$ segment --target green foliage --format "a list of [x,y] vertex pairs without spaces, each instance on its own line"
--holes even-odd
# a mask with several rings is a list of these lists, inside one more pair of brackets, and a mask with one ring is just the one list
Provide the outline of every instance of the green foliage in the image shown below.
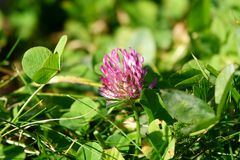
[[101,146],[98,143],[94,142],[89,142],[85,144],[80,147],[77,153],[77,159],[82,160],[80,159],[91,160],[100,160],[102,155],[102,151],[103,151]]
[[23,148],[12,145],[3,147],[3,145],[0,145],[0,158],[3,159],[9,160],[12,159],[25,159],[26,155],[26,154],[23,149]]
[[73,130],[78,131],[82,133],[86,133],[86,132],[89,127],[88,123],[84,117],[80,116],[79,117],[79,113],[73,112],[68,112],[64,114],[63,115],[60,120],[60,125]]
[[191,10],[188,16],[188,19],[187,19],[189,31],[192,32],[202,30],[206,28],[207,28],[210,23],[211,17],[211,2],[208,0],[193,0],[192,3]]
[[44,47],[33,47],[26,51],[23,57],[22,62],[23,69],[30,78],[34,81],[41,84],[47,83],[60,69],[60,62],[61,56],[67,40],[67,36],[63,36],[59,41],[53,53],[48,49]]
[[0,115],[1,117],[6,119],[8,117],[8,113],[6,109],[6,102],[7,104],[6,100],[8,99],[3,98],[1,99],[0,100]]
[[[235,0],[220,1],[198,0],[146,0],[138,1],[120,0],[106,0],[102,1],[90,0],[85,1],[75,0],[70,1],[45,0],[41,1],[0,1],[1,8],[0,13],[0,159],[105,159],[109,160],[140,159],[239,159],[240,85],[240,42],[240,3]],[[123,48],[133,48],[144,57],[144,69],[146,69],[141,96],[136,100],[129,99],[109,101],[99,94],[101,71],[104,55],[110,52],[114,47]]]
[[111,147],[115,147],[120,151],[125,151],[125,152],[129,150],[129,146],[130,142],[129,139],[126,138],[126,137],[119,133],[116,133],[110,136],[106,139],[106,144],[107,144]]
[[65,35],[61,37],[57,45],[56,44],[56,48],[55,48],[53,53],[56,54],[60,55],[59,56],[59,60],[58,65],[59,63],[59,68],[60,70],[61,63],[61,59],[64,48],[67,42],[67,36]]
[[173,157],[174,149],[175,142],[174,137],[171,136],[172,133],[171,130],[164,121],[160,121],[157,119],[156,119],[150,123],[148,129],[147,138],[153,148],[153,152],[149,155],[148,155],[150,159],[169,159]]
[[103,159],[107,160],[111,160],[113,159],[120,160],[124,160],[124,159],[120,152],[114,147],[113,148],[105,150],[104,149],[104,154],[105,158]]
[[[124,10],[128,13],[132,20],[136,24],[144,25],[149,26],[153,26],[156,19],[157,19],[157,15],[158,9],[156,5],[151,1],[137,1],[133,3],[130,3],[124,2],[122,6]],[[137,13],[139,14],[136,14]],[[139,18],[140,17],[142,18]]]
[[150,64],[155,60],[156,52],[156,46],[153,37],[152,33],[146,28],[142,28],[135,31],[130,39],[129,45],[134,48],[145,57],[144,62],[146,64]]
[[22,62],[23,68],[27,75],[34,81],[38,83],[47,83],[58,71],[59,67],[59,63],[58,58],[59,60],[59,55],[57,54],[52,54],[51,51],[44,47],[35,47],[30,49],[24,54],[24,56]]
[[149,89],[145,89],[142,93],[141,97],[140,102],[143,106],[144,109],[148,116],[148,119],[149,123],[153,121],[153,120],[158,118],[167,122],[168,123],[172,123],[173,120],[171,116],[167,113],[166,109],[162,106],[161,101],[162,101],[159,95],[156,91]]
[[[178,20],[183,17],[185,13],[186,14],[187,11],[189,6],[189,2],[186,0],[179,1],[177,0],[165,0],[163,1],[163,5],[164,13],[163,11],[164,16]],[[177,6],[179,7],[174,7]]]
[[87,98],[84,98],[74,102],[71,106],[70,111],[64,114],[63,115],[60,120],[60,125],[61,125],[67,128],[71,129],[75,131],[79,131],[81,134],[86,133],[86,132],[89,128],[89,123],[97,114],[96,109],[97,111],[98,105],[98,104],[93,101],[89,98],[85,97]]
[[225,102],[228,94],[231,89],[231,85],[234,72],[234,67],[233,65],[229,65],[222,70],[217,77],[215,87],[215,101],[218,105],[219,103],[217,110],[217,116],[220,117]]
[[215,123],[216,123],[216,117],[213,109],[206,103],[200,99],[191,95],[189,95],[183,92],[175,90],[171,90],[169,91],[162,91],[162,96],[163,100],[166,105],[166,109],[169,113],[169,114],[180,122],[185,124],[186,122],[187,126],[186,128],[182,128],[182,131],[186,134],[188,134],[192,132],[196,132],[201,130],[207,128]]

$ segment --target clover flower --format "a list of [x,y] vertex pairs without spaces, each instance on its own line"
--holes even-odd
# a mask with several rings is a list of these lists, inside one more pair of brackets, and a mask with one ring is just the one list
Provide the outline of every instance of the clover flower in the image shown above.
[[144,59],[143,57],[134,50],[130,48],[130,52],[129,52],[125,49],[117,48],[113,50],[112,49],[111,54],[108,55],[106,54],[103,59],[103,65],[101,66],[101,70],[103,74],[104,75],[100,78],[103,84],[103,85],[100,89],[100,94],[105,97],[109,99],[135,99],[139,98],[140,95],[142,90],[142,85],[144,74],[145,74],[143,69],[142,66]]

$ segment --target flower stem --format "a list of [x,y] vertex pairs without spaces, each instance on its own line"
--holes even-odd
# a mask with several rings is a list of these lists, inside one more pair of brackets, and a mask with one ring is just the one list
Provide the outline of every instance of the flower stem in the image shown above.
[[[135,119],[136,123],[137,140],[136,143],[140,148],[141,144],[141,137],[140,126],[139,113],[137,108],[134,102],[132,105]],[[136,154],[138,154],[138,150],[136,150]]]

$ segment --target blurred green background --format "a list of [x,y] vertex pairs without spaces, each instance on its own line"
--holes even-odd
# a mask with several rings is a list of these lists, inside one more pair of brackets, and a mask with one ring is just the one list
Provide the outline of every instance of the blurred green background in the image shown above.
[[[13,115],[24,102],[24,98],[29,97],[35,85],[29,85],[31,81],[22,71],[21,59],[24,53],[30,48],[36,46],[44,46],[53,51],[61,35],[68,35],[68,41],[64,51],[61,71],[58,75],[69,75],[88,79],[99,82],[100,68],[104,54],[108,53],[115,47],[127,48],[132,47],[142,54],[153,75],[149,79],[145,78],[145,83],[149,85],[157,72],[163,77],[163,81],[157,85],[161,88],[181,87],[181,82],[186,79],[195,81],[198,76],[203,77],[200,71],[189,73],[177,74],[186,63],[193,59],[192,53],[204,63],[209,64],[218,70],[230,63],[240,64],[240,2],[235,0],[113,0],[9,0],[0,0],[0,95],[10,93],[7,97],[1,97],[1,106],[8,105],[7,111],[1,107],[1,116],[6,120]],[[73,113],[68,112],[73,100],[65,95],[70,94],[75,94],[79,96],[88,96],[92,98],[98,94],[98,89],[84,85],[64,83],[66,84],[52,84],[45,87],[40,95],[43,100],[43,105],[38,105],[39,99],[28,106],[34,106],[26,117],[30,122],[38,112],[36,119],[45,119],[49,114],[54,118],[62,117],[64,113]],[[238,134],[237,121],[227,124],[221,124],[213,132],[212,136],[202,138],[202,142],[209,139],[209,143],[205,143],[198,145],[191,145],[184,154],[198,154],[201,150],[205,151],[205,145],[210,148],[214,146],[217,153],[229,145],[229,141],[221,142],[225,135]],[[208,81],[203,78],[193,85],[188,83],[184,89],[190,86],[196,96],[209,102],[209,97],[213,99],[214,89]],[[61,136],[51,133],[47,138],[56,145],[60,145],[59,151],[65,151],[68,146]],[[62,123],[62,128],[55,124],[45,124],[63,133],[69,124]],[[225,115],[230,121],[238,112],[232,109],[229,117]],[[181,152],[185,149],[182,142],[175,148]],[[111,131],[111,126],[103,122],[101,127]],[[231,142],[238,152],[237,137]],[[39,131],[39,135],[53,132],[45,128],[43,133]],[[223,138],[215,141],[217,136],[218,132]],[[87,131],[91,137],[94,126],[92,131]],[[56,97],[50,93],[59,93]],[[129,116],[127,111],[123,116]],[[116,118],[115,112],[111,114]],[[43,109],[46,105],[48,110]],[[12,154],[3,153],[7,156]],[[12,51],[17,42],[16,48]],[[105,114],[105,102],[104,107]]]
[[[186,62],[192,59],[192,54],[203,61],[219,69],[229,63],[239,63],[240,55],[240,3],[236,0],[127,0],[43,0],[39,1],[33,0],[0,0],[0,60],[2,61],[9,57],[9,62],[4,65],[18,64],[24,52],[31,47],[39,45],[48,47],[53,50],[60,36],[64,34],[68,35],[68,43],[64,54],[63,69],[69,74],[88,77],[91,72],[86,72],[89,68],[96,71],[101,63],[103,55],[110,52],[115,47],[134,48],[145,57],[145,62],[160,72],[167,72],[179,69]],[[21,40],[10,57],[7,56],[10,50],[19,37]]]

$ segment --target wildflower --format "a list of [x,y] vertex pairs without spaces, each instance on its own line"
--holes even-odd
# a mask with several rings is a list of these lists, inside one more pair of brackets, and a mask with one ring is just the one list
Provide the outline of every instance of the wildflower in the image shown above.
[[104,75],[101,78],[103,85],[100,89],[100,94],[105,97],[109,99],[135,99],[139,98],[140,95],[142,90],[142,84],[144,75],[144,71],[142,67],[143,62],[144,58],[134,50],[130,48],[130,52],[129,52],[125,49],[115,48],[117,49],[112,50],[111,54],[109,55],[105,55],[103,59],[103,65],[101,66],[101,70]]

